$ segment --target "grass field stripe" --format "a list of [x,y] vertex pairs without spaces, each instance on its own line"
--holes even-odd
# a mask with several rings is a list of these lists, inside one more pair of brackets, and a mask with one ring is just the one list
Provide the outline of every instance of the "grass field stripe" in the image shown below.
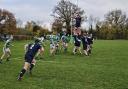
[[22,57],[17,57],[15,58],[11,58],[14,59],[22,59]]
[[[40,60],[36,60],[38,63],[38,61],[42,62],[55,63],[63,63],[63,62],[51,61],[46,61]],[[21,57],[17,57],[15,58],[11,58],[14,59],[19,60],[23,60],[23,58]]]

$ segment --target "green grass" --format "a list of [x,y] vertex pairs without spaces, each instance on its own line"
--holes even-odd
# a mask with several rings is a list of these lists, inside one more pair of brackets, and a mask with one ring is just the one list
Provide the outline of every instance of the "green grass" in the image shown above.
[[[37,60],[37,63],[33,71],[33,76],[31,76],[27,73],[26,73],[21,82],[17,81],[17,76],[21,69],[23,65],[24,50],[23,49],[24,44],[28,42],[26,41],[16,41],[12,43],[16,46],[12,47],[11,48],[12,52],[12,56],[11,61],[7,62],[4,61],[3,64],[0,64],[0,89],[128,89],[128,41],[122,40],[109,41],[107,40],[101,40],[99,41],[95,41],[93,47],[93,52],[91,56],[89,57],[81,55],[73,55],[71,54],[72,50],[72,47],[70,47],[69,52],[66,54],[60,54],[53,57],[49,56],[49,44],[46,48],[45,46],[45,51],[44,58],[41,60]],[[1,42],[0,43],[0,47],[1,51],[0,52],[0,56],[2,53],[2,47],[3,43]]]

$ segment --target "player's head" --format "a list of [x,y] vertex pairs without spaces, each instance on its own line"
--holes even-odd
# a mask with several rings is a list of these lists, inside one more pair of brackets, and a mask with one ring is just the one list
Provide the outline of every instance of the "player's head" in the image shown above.
[[88,34],[85,32],[83,32],[84,37],[86,35]]

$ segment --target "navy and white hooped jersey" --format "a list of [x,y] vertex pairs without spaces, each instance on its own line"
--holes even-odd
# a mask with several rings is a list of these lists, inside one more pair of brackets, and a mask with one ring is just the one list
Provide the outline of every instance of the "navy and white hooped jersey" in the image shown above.
[[74,35],[74,43],[81,43],[81,38],[78,36]]
[[39,49],[41,49],[41,45],[39,43],[35,43],[33,44],[29,44],[28,47],[26,54],[27,55],[33,57],[35,56]]
[[11,41],[9,40],[7,40],[4,45],[4,47],[5,49],[10,47],[11,45]]
[[80,39],[82,39],[82,43],[85,45],[88,44],[87,36],[84,36]]
[[88,44],[93,44],[93,37],[87,37]]

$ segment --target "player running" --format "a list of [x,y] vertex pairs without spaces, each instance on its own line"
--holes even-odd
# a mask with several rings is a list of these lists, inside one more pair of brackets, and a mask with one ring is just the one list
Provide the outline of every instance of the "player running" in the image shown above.
[[81,38],[83,46],[83,50],[85,55],[88,56],[88,49],[87,51],[88,43],[87,38],[87,34],[84,32]]
[[11,56],[11,52],[10,47],[14,45],[11,44],[12,39],[13,41],[13,36],[11,35],[9,39],[5,42],[3,49],[3,54],[0,59],[0,63],[2,63],[3,58],[6,56],[7,57],[6,61],[10,61],[9,60]]
[[60,45],[60,34],[58,34],[60,33],[56,34],[54,39],[55,45],[55,54],[58,54],[60,50],[59,45],[60,47],[59,43]]
[[91,54],[93,41],[93,37],[92,34],[88,34],[87,40],[88,42],[88,47],[87,48],[88,54]]
[[68,39],[69,40],[67,36],[66,37],[66,33],[65,32],[61,38],[62,45],[62,49],[63,48],[65,53],[67,52],[68,46],[68,41],[69,43]]
[[31,72],[34,66],[35,61],[35,57],[38,52],[42,52],[45,50],[41,47],[40,42],[40,41],[41,40],[37,39],[36,38],[35,43],[31,44],[28,45],[25,55],[25,62],[23,68],[20,73],[18,77],[18,80],[21,80],[26,71],[30,68],[30,72]]
[[50,53],[51,55],[55,55],[56,47],[55,43],[55,39],[53,35],[50,35],[50,39],[49,37],[50,41]]

